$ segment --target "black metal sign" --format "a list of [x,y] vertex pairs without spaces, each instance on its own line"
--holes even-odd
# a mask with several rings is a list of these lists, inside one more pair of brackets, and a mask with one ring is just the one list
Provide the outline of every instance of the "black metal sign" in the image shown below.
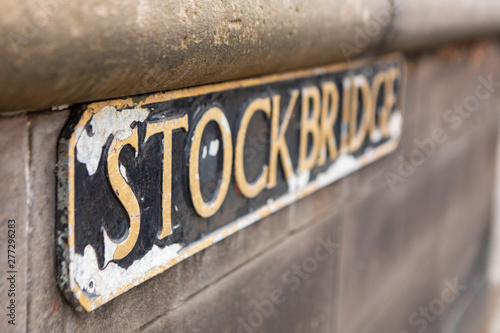
[[123,99],[93,103],[76,109],[60,139],[58,182],[59,218],[57,232],[59,267],[59,282],[63,291],[76,305],[90,311],[129,289],[232,234],[309,194],[388,154],[397,147],[402,127],[401,96],[404,62],[400,56],[390,56],[375,61],[328,67]]

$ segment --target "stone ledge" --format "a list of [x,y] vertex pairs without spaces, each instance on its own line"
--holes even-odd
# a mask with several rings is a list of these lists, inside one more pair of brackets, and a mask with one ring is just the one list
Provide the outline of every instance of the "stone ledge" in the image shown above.
[[500,32],[500,3],[496,0],[476,2],[392,0],[313,0],[305,2],[297,0],[256,0],[211,2],[207,0],[189,1],[132,0],[121,2],[92,0],[82,3],[65,3],[60,0],[21,0],[14,2],[2,1],[0,5],[0,46],[4,51],[0,56],[0,111],[42,109],[57,105],[97,100],[204,84],[349,60],[365,54],[389,50],[411,50],[449,41]]

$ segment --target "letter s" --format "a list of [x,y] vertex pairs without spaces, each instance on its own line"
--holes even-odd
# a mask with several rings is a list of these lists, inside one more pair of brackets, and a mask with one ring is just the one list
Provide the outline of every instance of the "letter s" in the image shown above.
[[120,141],[116,136],[113,140],[110,147],[107,159],[107,167],[108,169],[109,181],[114,192],[129,215],[130,221],[129,233],[123,241],[119,243],[113,255],[113,259],[118,260],[123,258],[129,254],[137,242],[140,228],[140,208],[136,197],[127,182],[126,176],[121,173],[119,159],[120,151],[127,145],[131,145],[138,152],[138,132],[137,127],[132,130],[132,135],[123,141]]

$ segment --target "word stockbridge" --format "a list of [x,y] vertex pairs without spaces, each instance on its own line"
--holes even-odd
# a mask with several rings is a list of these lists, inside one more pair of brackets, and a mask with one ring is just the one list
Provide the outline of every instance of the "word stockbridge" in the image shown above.
[[390,56],[375,61],[328,67],[118,100],[99,102],[76,108],[60,138],[58,180],[58,231],[59,283],[68,298],[78,307],[90,311],[131,288],[234,233],[305,196],[394,151],[398,144],[402,125],[401,94],[403,84],[404,62],[400,56]]

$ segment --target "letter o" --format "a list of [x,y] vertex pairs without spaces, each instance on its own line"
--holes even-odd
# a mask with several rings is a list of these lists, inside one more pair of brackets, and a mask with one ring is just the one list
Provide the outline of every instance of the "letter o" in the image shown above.
[[262,111],[269,118],[271,115],[271,102],[269,97],[264,99],[255,99],[246,109],[241,120],[239,129],[237,135],[235,149],[235,163],[234,161],[235,177],[236,181],[241,192],[245,197],[250,198],[256,197],[267,185],[268,177],[268,165],[263,166],[260,175],[257,180],[252,183],[248,182],[245,174],[244,159],[244,152],[245,142],[248,126],[254,114],[258,111]]
[[[189,183],[193,204],[196,211],[200,216],[207,218],[213,215],[218,211],[225,199],[230,184],[232,165],[233,151],[231,131],[228,120],[221,109],[217,107],[212,107],[202,115],[195,127],[191,143],[189,163]],[[222,178],[219,184],[218,193],[208,203],[204,201],[201,193],[199,171],[199,154],[202,136],[206,125],[212,121],[216,122],[221,132],[223,152],[223,159]]]

